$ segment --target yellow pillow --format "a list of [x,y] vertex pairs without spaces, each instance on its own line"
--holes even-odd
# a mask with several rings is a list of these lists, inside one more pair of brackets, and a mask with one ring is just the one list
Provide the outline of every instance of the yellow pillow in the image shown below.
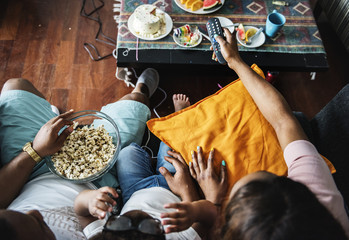
[[[283,158],[283,152],[278,142],[276,134],[273,128],[261,113],[240,80],[238,79],[220,90],[214,94],[182,110],[161,118],[152,119],[147,122],[148,128],[160,139],[174,150],[181,153],[188,164],[191,159],[190,152],[198,146],[202,147],[206,159],[211,148],[215,148],[215,160],[214,164],[216,173],[219,173],[221,161],[225,159],[228,172],[229,187],[232,187],[237,180],[250,173],[261,170],[265,170],[280,175],[287,175],[287,167]],[[251,68],[264,78],[264,74],[258,66],[254,64]],[[327,162],[332,172],[335,170],[333,166],[327,159]]]

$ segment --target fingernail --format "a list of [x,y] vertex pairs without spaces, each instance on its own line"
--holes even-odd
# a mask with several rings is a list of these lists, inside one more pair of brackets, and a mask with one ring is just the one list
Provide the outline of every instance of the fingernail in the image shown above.
[[192,162],[189,162],[189,167],[193,166],[192,165]]
[[200,151],[200,146],[197,146],[197,150]]
[[159,168],[160,173],[162,174],[166,173],[165,172],[163,168]]
[[214,148],[212,146],[211,151],[214,151]]
[[219,35],[216,34],[214,34],[214,38],[215,38]]
[[191,154],[192,155],[194,155],[194,151],[192,149]]
[[225,166],[226,166],[226,164],[224,160],[222,160],[222,165]]

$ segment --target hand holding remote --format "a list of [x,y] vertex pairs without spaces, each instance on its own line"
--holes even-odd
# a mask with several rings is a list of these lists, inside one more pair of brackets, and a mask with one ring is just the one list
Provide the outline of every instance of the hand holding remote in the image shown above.
[[210,19],[209,19],[206,25],[209,36],[211,40],[212,46],[215,54],[220,64],[225,64],[226,62],[223,56],[222,56],[220,44],[216,41],[215,36],[216,35],[220,36],[224,38],[224,34],[220,22],[218,18],[212,18]]

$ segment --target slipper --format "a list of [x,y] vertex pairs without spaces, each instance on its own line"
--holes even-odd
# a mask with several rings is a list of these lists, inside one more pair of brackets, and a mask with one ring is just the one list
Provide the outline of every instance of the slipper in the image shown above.
[[153,68],[149,68],[142,72],[142,73],[140,77],[139,77],[136,85],[139,83],[143,83],[148,87],[149,93],[149,98],[151,97],[158,87],[159,81],[159,76],[158,72],[154,69]]

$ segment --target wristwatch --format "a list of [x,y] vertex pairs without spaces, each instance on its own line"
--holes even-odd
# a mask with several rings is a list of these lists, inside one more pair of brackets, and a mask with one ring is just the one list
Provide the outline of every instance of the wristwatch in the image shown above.
[[36,163],[39,163],[42,159],[32,147],[32,142],[27,142],[23,147],[23,151],[27,152]]

